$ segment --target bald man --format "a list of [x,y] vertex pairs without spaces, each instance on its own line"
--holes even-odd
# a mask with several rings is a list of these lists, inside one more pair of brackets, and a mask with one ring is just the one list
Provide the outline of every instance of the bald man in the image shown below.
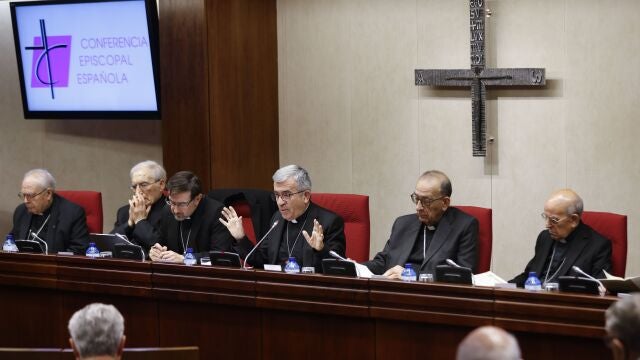
[[563,189],[553,193],[546,202],[544,206],[544,211],[541,215],[545,223],[546,228],[538,236],[535,247],[535,255],[529,262],[524,271],[509,282],[516,283],[519,288],[523,286],[529,272],[534,271],[543,283],[556,282],[560,276],[578,275],[572,271],[572,266],[577,266],[585,272],[597,278],[604,278],[603,270],[610,271],[611,265],[611,242],[580,220],[583,210],[583,202],[579,195],[570,189]]
[[606,338],[608,345],[612,351],[614,360],[640,359],[640,294],[637,293],[620,299],[609,307],[605,314],[607,338]]
[[521,353],[517,341],[514,336],[497,327],[491,326],[483,326],[473,331],[465,337],[458,347],[456,356],[456,360],[517,360],[521,359]]

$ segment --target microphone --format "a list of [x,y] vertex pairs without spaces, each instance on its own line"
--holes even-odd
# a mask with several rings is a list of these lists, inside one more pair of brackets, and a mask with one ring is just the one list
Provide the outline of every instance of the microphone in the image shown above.
[[457,264],[457,263],[452,260],[448,258],[446,259],[446,263],[454,267],[462,268],[463,267]]
[[247,261],[249,258],[255,251],[259,246],[267,237],[274,228],[275,228],[279,221],[277,220],[276,220],[268,231],[257,243],[244,259],[243,269],[247,270]]
[[30,229],[29,232],[29,236],[33,238],[31,239],[37,240],[40,244],[44,244],[45,254],[46,255],[48,255],[48,244],[42,239],[34,232]]
[[596,281],[599,285],[601,293],[604,289],[606,292],[606,289],[603,284],[599,280],[588,274],[578,267],[576,266],[572,266],[572,270],[590,279]]
[[350,262],[354,262],[353,260],[347,259],[339,255],[339,254],[332,250],[330,250],[329,253],[331,256],[339,260],[344,261]]

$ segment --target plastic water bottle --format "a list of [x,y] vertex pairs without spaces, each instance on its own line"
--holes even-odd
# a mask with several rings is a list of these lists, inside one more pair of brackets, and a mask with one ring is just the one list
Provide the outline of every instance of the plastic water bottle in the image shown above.
[[3,244],[3,251],[6,252],[18,252],[18,249],[16,244],[15,243],[14,238],[12,233],[8,233],[6,237],[5,241]]
[[406,263],[401,275],[401,280],[407,282],[415,282],[416,280],[416,273],[413,268],[411,263]]
[[90,241],[89,246],[86,251],[86,256],[88,257],[95,258],[99,258],[100,256],[100,252],[98,248],[96,246],[95,242],[91,242]]
[[542,290],[542,288],[541,283],[539,279],[536,275],[536,272],[530,272],[528,277],[524,284],[525,289],[527,290],[538,291]]
[[187,248],[187,251],[185,255],[184,256],[184,264],[188,266],[196,265],[197,263],[196,257],[194,256],[192,248]]
[[289,257],[289,259],[286,264],[284,270],[287,273],[299,273],[300,271],[300,267],[295,258],[296,257]]

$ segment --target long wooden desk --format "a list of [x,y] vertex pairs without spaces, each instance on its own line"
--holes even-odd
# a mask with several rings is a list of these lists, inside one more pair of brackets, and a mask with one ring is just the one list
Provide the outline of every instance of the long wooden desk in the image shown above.
[[128,347],[144,347],[198,345],[202,358],[281,358],[288,353],[307,359],[349,358],[360,359],[414,358],[453,359],[456,346],[467,333],[477,326],[494,324],[514,333],[519,340],[525,359],[608,359],[611,355],[602,340],[604,333],[604,311],[617,298],[554,293],[544,293],[442,284],[405,283],[397,281],[357,279],[318,275],[295,275],[257,271],[128,261],[124,260],[0,253],[0,303],[3,314],[0,324],[0,347],[66,347],[68,343],[67,321],[76,310],[91,302],[113,303],[124,315]]

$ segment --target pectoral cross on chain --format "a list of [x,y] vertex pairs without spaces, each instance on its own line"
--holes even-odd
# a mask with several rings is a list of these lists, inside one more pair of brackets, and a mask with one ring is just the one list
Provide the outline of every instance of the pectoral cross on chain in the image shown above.
[[420,86],[424,85],[450,87],[471,87],[472,107],[472,138],[473,156],[486,156],[486,127],[485,114],[486,86],[545,86],[545,68],[485,68],[484,42],[485,34],[485,15],[484,0],[470,0],[471,69],[415,69],[415,85]]

